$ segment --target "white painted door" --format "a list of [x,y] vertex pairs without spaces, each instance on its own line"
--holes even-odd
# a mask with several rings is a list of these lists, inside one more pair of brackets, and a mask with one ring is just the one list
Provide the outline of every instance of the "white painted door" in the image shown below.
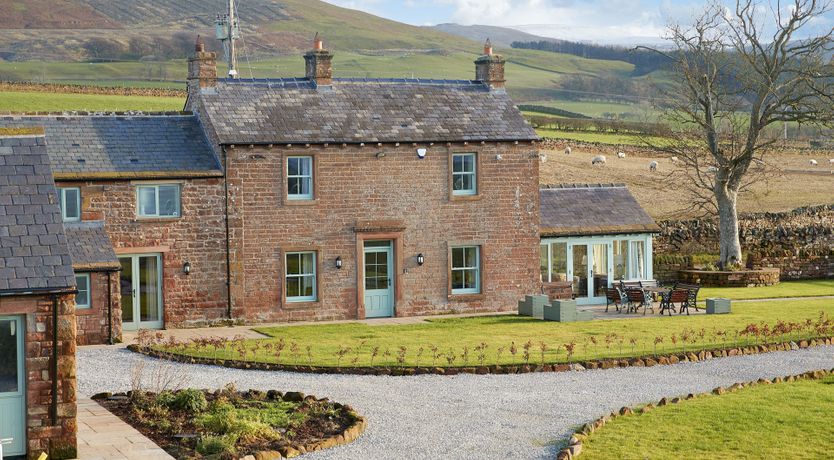
[[382,241],[365,241],[364,246],[364,265],[363,270],[364,292],[365,314],[366,318],[392,317],[394,313],[393,245],[391,239]]
[[568,274],[573,284],[573,290],[578,304],[583,305],[605,303],[605,288],[610,287],[613,268],[611,262],[611,244],[601,242],[591,242],[589,243],[573,243],[568,246],[569,270]]
[[24,355],[24,344],[23,337],[25,333],[24,322],[21,317],[7,316],[0,316],[0,440],[13,440],[9,443],[5,442],[0,450],[4,456],[26,455],[26,424],[25,420],[26,406]]
[[120,278],[123,330],[151,329],[161,329],[163,324],[162,273],[161,254],[144,254],[119,257],[122,268]]

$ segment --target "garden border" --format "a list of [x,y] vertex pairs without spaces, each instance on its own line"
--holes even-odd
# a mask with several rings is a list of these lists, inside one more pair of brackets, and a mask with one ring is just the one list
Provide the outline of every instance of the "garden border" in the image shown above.
[[[340,434],[306,444],[295,444],[278,451],[259,451],[239,458],[239,460],[277,460],[287,458],[293,458],[306,453],[327,449],[349,444],[359,438],[365,431],[367,424],[365,417],[357,413],[351,406],[333,401],[328,398],[319,399],[314,395],[305,394],[301,392],[283,392],[275,390],[263,391],[258,391],[273,399],[280,398],[285,401],[300,402],[311,399],[318,401],[324,399],[339,405],[354,421]],[[90,398],[97,403],[101,400],[120,393],[105,392],[94,395]],[[254,390],[237,392],[244,395]],[[99,404],[103,408],[107,410],[106,406]],[[112,415],[118,416],[108,410]]]
[[761,378],[753,381],[735,383],[726,388],[719,386],[710,391],[696,394],[690,393],[683,397],[662,397],[657,404],[650,403],[624,407],[607,415],[602,416],[591,422],[584,424],[570,436],[567,447],[561,449],[555,456],[556,460],[571,460],[579,457],[583,449],[583,442],[593,433],[615,418],[637,414],[644,414],[656,408],[679,403],[685,400],[691,400],[698,396],[715,395],[722,395],[742,389],[759,385],[766,385],[797,381],[803,379],[809,379],[818,380],[830,375],[834,375],[834,367],[830,370],[824,369],[770,379]]
[[704,349],[695,351],[626,358],[609,358],[554,364],[507,364],[483,366],[460,366],[446,367],[424,366],[384,366],[338,367],[299,365],[245,361],[230,359],[216,359],[191,356],[175,352],[161,351],[151,347],[141,347],[135,344],[127,345],[129,350],[151,357],[189,364],[211,365],[231,368],[316,374],[382,375],[399,376],[406,376],[430,374],[443,375],[472,374],[517,374],[535,372],[557,372],[634,367],[652,367],[656,365],[669,365],[684,362],[696,362],[726,357],[757,354],[780,351],[787,351],[834,344],[834,337],[818,337],[797,342],[791,341],[774,344],[749,345],[740,347]]

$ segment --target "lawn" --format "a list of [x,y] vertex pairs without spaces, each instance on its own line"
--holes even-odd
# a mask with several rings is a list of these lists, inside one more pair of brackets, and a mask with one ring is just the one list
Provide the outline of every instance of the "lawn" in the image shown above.
[[[545,129],[536,129],[538,135],[542,137],[572,140],[576,141],[615,145],[622,145],[645,146],[646,142],[644,138],[638,135],[606,133],[591,131],[568,131]],[[654,137],[647,138],[658,145],[666,141],[664,138]]]
[[[757,338],[737,333],[752,323],[774,325],[780,320],[787,322],[816,322],[823,311],[828,316],[834,315],[834,302],[826,299],[736,303],[731,315],[665,316],[652,315],[628,320],[563,323],[548,322],[512,315],[460,318],[436,318],[423,323],[406,325],[374,325],[370,323],[349,323],[257,328],[271,338],[237,343],[223,343],[218,352],[212,346],[200,347],[194,344],[178,346],[176,351],[209,358],[227,358],[321,366],[415,365],[458,366],[485,364],[511,364],[568,362],[564,344],[575,344],[572,360],[637,356],[725,346],[755,342]],[[776,342],[818,335],[814,324],[790,333],[770,338]],[[245,344],[246,352],[238,351],[241,344]],[[827,328],[823,334],[834,332]],[[512,353],[513,343],[517,353]]]
[[831,414],[834,409],[834,378],[828,377],[821,380],[802,380],[796,382],[757,386],[718,396],[708,395],[655,409],[645,414],[615,418],[590,436],[583,444],[582,460],[607,459],[760,459],[773,458],[809,459],[830,458],[834,445],[834,426],[831,422]]
[[151,111],[173,111],[182,110],[185,98],[171,97],[128,96],[65,93],[23,92],[0,92],[0,111],[22,112],[41,111],[128,111],[132,110]]
[[699,299],[704,299],[712,297],[723,298],[727,298],[735,300],[750,300],[755,299],[805,297],[826,296],[834,296],[834,280],[817,280],[785,281],[773,286],[769,286],[754,288],[702,288],[699,293]]

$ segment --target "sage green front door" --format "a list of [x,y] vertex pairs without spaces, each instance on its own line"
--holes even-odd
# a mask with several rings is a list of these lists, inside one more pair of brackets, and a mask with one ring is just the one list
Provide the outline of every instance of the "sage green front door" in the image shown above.
[[4,456],[14,456],[26,454],[26,425],[25,421],[26,405],[24,358],[24,344],[23,337],[25,332],[23,319],[19,317],[0,316],[0,440],[4,441],[1,449]]
[[364,287],[365,318],[393,317],[394,312],[393,253],[393,245],[391,240],[383,240],[381,241],[365,241],[364,246],[364,265],[363,269]]
[[151,329],[161,329],[163,324],[162,269],[162,259],[160,254],[143,254],[119,257],[122,269],[120,275],[123,330]]

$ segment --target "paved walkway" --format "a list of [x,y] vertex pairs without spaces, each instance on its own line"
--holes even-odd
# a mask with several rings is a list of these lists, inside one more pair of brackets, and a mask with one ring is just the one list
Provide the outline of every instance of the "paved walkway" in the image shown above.
[[122,348],[79,347],[78,352],[78,388],[80,394],[89,395],[101,391],[128,390],[131,370],[142,367],[149,380],[158,375],[179,376],[182,385],[203,388],[218,388],[232,382],[239,388],[294,390],[330,398],[353,406],[370,420],[365,434],[352,444],[307,455],[311,459],[421,459],[425,458],[468,459],[518,458],[523,459],[553,458],[558,448],[575,427],[621,407],[672,396],[706,392],[717,386],[728,386],[733,383],[834,367],[834,346],[718,359],[702,362],[644,368],[631,368],[575,372],[498,375],[419,376],[409,377],[301,374],[234,369],[166,362],[136,354]]
[[164,460],[174,459],[152,441],[92,400],[87,398],[78,398],[78,459],[83,460]]

